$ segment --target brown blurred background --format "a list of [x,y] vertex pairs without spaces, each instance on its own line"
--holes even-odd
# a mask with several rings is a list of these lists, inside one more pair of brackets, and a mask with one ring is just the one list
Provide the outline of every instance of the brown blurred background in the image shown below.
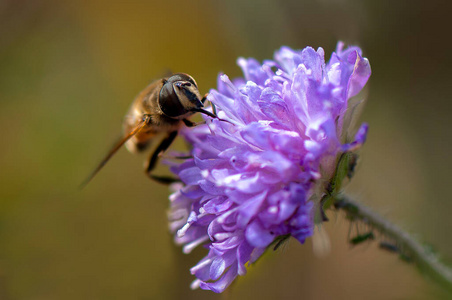
[[167,188],[149,181],[143,174],[144,156],[135,156],[122,149],[84,191],[78,191],[77,186],[99,161],[119,134],[123,117],[135,95],[152,80],[171,70],[194,75],[203,94],[216,86],[216,74],[221,71],[233,77],[241,74],[235,63],[238,56],[255,57],[260,60],[272,57],[274,51],[282,45],[298,48],[323,46],[329,58],[338,40],[360,45],[372,66],[368,100],[361,119],[370,123],[370,131],[356,176],[348,188],[349,193],[434,247],[445,261],[452,262],[450,181],[451,159],[451,79],[450,6],[439,5],[442,1],[341,0],[293,1],[260,0],[200,1],[50,1],[0,0],[0,114],[2,145],[0,149],[0,299],[359,299],[441,299],[449,297],[442,289],[421,275],[416,268],[377,248],[377,242],[352,248],[347,243],[348,224],[341,215],[332,214],[327,229],[332,245],[332,253],[324,258],[314,257],[310,239],[304,246],[293,241],[282,250],[265,256],[223,296],[207,291],[191,291],[189,269],[206,253],[201,249],[185,256],[173,243],[166,224]]

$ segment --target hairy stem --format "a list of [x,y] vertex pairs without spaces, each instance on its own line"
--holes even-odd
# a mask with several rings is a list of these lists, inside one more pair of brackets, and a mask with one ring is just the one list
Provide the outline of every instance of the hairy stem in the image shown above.
[[359,220],[369,225],[373,228],[389,238],[396,241],[397,247],[403,250],[403,252],[411,258],[425,274],[452,291],[452,270],[440,262],[436,255],[418,242],[406,232],[363,205],[353,200],[347,196],[341,194],[335,197],[335,204],[336,208],[344,210],[348,216],[353,220]]

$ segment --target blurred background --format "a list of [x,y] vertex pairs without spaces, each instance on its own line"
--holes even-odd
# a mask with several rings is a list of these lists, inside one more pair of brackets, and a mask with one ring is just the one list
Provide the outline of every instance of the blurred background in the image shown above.
[[188,288],[192,278],[188,269],[206,254],[202,248],[187,256],[172,241],[166,220],[168,190],[143,176],[143,156],[135,156],[122,149],[82,192],[76,188],[95,166],[119,135],[123,117],[135,96],[150,82],[169,71],[189,73],[195,77],[203,94],[216,86],[216,75],[221,71],[232,77],[242,74],[235,63],[238,56],[269,59],[282,44],[295,48],[323,46],[328,59],[338,40],[361,46],[374,71],[368,85],[368,99],[361,119],[371,124],[368,140],[361,152],[361,161],[354,179],[347,189],[350,194],[427,243],[432,244],[444,261],[452,263],[450,180],[451,160],[451,84],[450,3],[447,8],[442,1],[339,0],[293,1],[260,0],[200,1],[52,1],[0,0],[0,114],[2,145],[0,152],[0,299],[262,299],[441,299],[449,297],[440,287],[394,255],[378,249],[378,241],[351,248],[347,241],[348,224],[340,214],[330,213],[330,221],[326,228],[332,244],[332,253],[322,259],[313,255],[311,239],[301,246],[294,240],[280,250],[269,253],[255,265],[223,295]]

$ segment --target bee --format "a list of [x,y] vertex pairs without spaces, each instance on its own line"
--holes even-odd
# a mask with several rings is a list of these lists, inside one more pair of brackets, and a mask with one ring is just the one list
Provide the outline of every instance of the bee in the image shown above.
[[187,118],[198,112],[214,118],[218,118],[215,114],[203,109],[207,94],[201,97],[198,87],[194,79],[190,75],[182,73],[177,73],[153,82],[144,89],[136,98],[133,102],[124,120],[122,137],[114,146],[91,174],[80,186],[82,188],[87,185],[109,160],[124,144],[129,151],[133,153],[141,152],[147,149],[151,141],[159,134],[165,134],[164,138],[149,157],[145,171],[150,178],[158,182],[167,184],[173,182],[173,178],[154,175],[152,172],[156,165],[161,154],[166,151],[175,139],[181,126],[184,124],[188,127],[192,127],[198,125]]

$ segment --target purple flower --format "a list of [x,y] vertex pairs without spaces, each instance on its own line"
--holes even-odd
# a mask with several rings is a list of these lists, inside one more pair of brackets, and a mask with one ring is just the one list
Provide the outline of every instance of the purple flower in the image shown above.
[[257,60],[240,58],[238,62],[244,73],[244,77],[232,81],[225,75],[219,75],[217,90],[211,90],[209,100],[216,106],[219,117],[231,123],[205,117],[208,125],[183,130],[182,134],[193,147],[191,154],[193,158],[171,169],[184,183],[172,186],[175,191],[170,197],[171,209],[169,213],[170,227],[175,234],[175,243],[184,245],[183,252],[188,253],[197,246],[203,244],[210,251],[190,272],[197,277],[191,288],[199,287],[219,293],[226,289],[237,276],[246,274],[246,265],[254,262],[277,237],[290,235],[302,243],[313,234],[314,216],[319,210],[319,203],[334,173],[339,155],[345,151],[356,150],[365,140],[368,125],[363,124],[354,139],[348,136],[348,127],[350,115],[353,110],[349,99],[358,94],[366,83],[371,73],[369,61],[361,56],[361,50],[356,47],[343,48],[343,44],[339,43],[329,62],[325,64],[323,48],[315,49],[308,47],[298,52],[285,46],[275,53],[275,61],[265,61],[262,65]]

